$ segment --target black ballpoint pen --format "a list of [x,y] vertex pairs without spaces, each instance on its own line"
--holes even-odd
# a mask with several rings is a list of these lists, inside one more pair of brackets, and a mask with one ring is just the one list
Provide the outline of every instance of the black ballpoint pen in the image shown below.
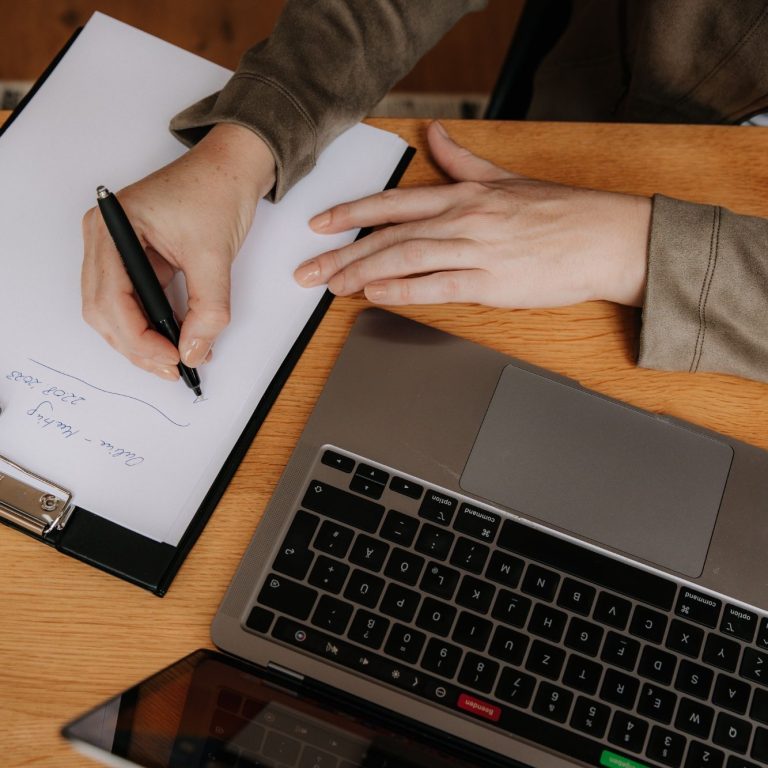
[[[98,186],[97,191],[97,202],[106,226],[112,238],[133,286],[153,327],[178,348],[180,331],[171,306],[138,238],[117,198],[105,186]],[[179,362],[178,369],[181,376],[187,385],[199,398],[202,394],[199,375],[196,370]]]

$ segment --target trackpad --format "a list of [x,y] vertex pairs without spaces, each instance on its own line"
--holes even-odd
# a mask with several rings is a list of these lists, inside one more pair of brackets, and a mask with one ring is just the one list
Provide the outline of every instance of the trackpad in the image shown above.
[[577,535],[693,578],[701,575],[733,455],[728,444],[569,385],[508,364],[504,370],[459,483],[465,491]]

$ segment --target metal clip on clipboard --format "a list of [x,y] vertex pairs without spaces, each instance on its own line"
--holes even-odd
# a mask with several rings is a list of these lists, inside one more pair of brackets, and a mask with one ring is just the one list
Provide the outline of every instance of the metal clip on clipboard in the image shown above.
[[36,535],[43,539],[54,530],[60,531],[64,528],[74,507],[71,503],[72,493],[8,459],[0,454],[0,517],[8,522]]

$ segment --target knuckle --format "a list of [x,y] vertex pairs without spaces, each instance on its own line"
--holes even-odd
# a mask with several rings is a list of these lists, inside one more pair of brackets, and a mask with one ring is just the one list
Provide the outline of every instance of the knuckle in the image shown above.
[[454,275],[448,274],[442,277],[440,284],[440,293],[443,300],[449,302],[457,299],[460,294],[460,282]]

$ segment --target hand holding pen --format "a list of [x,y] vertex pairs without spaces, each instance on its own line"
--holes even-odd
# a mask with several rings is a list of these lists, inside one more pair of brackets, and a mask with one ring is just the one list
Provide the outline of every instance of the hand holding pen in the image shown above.
[[[180,336],[179,327],[172,309],[155,272],[139,240],[117,198],[103,186],[97,188],[97,202],[105,223],[133,286],[153,327],[158,332],[178,348]],[[196,370],[180,361],[178,365],[179,373],[186,384],[199,398],[202,394],[199,375]]]
[[178,348],[150,325],[97,207],[90,209],[83,218],[82,310],[84,318],[111,346],[137,366],[167,380],[178,380],[178,361],[192,368],[204,364],[214,343],[230,321],[230,275],[233,262],[252,223],[257,203],[274,183],[274,158],[264,144],[263,163],[229,134],[229,128],[243,133],[245,140],[259,140],[249,129],[224,124],[216,127],[190,151],[149,176],[118,191],[119,200],[163,287],[167,287],[176,272],[183,273],[187,292],[187,310],[181,329]]

